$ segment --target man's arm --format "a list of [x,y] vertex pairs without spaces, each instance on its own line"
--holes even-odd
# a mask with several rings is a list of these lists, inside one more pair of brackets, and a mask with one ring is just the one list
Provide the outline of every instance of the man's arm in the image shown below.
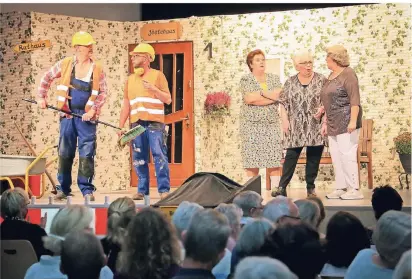
[[126,122],[130,114],[130,102],[128,98],[128,86],[127,88],[128,82],[126,81],[124,89],[124,93],[123,104],[121,109],[120,116],[119,127],[123,129]]
[[91,108],[97,112],[97,115],[99,115],[102,107],[105,103],[108,96],[107,78],[106,77],[105,73],[102,71],[100,76],[99,79],[99,93],[95,100],[94,104]]
[[58,62],[47,71],[42,77],[39,84],[37,97],[40,99],[46,99],[47,97],[47,93],[54,79],[62,77],[61,76],[61,64],[62,60]]
[[148,89],[152,90],[154,93],[156,98],[157,98],[164,103],[168,105],[172,102],[172,100],[169,88],[168,89],[168,84],[167,80],[165,76],[162,72],[159,72],[159,73],[156,84],[158,86],[151,86],[148,82],[144,82],[144,87],[148,86]]

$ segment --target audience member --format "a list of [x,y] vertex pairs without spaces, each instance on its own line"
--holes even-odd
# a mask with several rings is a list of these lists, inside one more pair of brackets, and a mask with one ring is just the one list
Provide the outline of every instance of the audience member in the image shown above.
[[183,236],[184,244],[186,252],[186,257],[183,262],[182,267],[174,278],[174,279],[201,278],[208,278],[213,279],[215,278],[211,272],[213,268],[223,257],[225,253],[225,249],[231,230],[229,223],[226,217],[218,211],[210,209],[206,209],[195,213],[193,216],[188,229]]
[[316,202],[319,207],[320,211],[320,217],[319,222],[316,227],[319,228],[320,225],[325,218],[326,216],[325,209],[324,205],[322,201],[319,197],[312,196],[307,198],[309,200]]
[[45,221],[43,218],[43,228],[36,224],[32,224],[26,221],[28,210],[28,206],[30,203],[28,195],[23,189],[15,187],[17,188],[7,190],[2,194],[0,202],[1,216],[4,220],[0,226],[0,236],[1,240],[27,240],[31,243],[39,260],[42,255],[51,255],[51,252],[44,248],[42,237],[47,235],[44,229]]
[[412,275],[411,264],[411,249],[403,254],[394,271],[394,273],[392,279],[411,279]]
[[116,270],[116,263],[121,247],[122,242],[124,239],[126,229],[131,220],[136,214],[136,206],[134,202],[131,198],[127,197],[118,198],[111,203],[108,209],[107,230],[107,236],[101,240],[104,252],[107,257],[107,265],[115,274]]
[[326,260],[327,262],[324,266],[321,272],[321,276],[344,277],[349,266],[358,253],[360,251],[369,247],[370,245],[366,230],[359,219],[355,216],[347,212],[340,211],[333,215],[329,221],[327,228],[325,249],[326,251]]
[[393,275],[393,270],[399,261],[403,253],[411,249],[411,215],[402,212],[390,210],[382,215],[379,219],[375,230],[373,234],[373,240],[376,246],[376,251],[372,249],[365,249],[359,252],[349,267],[347,272],[345,278],[349,279],[362,278],[387,279],[391,279]]
[[[43,237],[44,247],[52,252],[54,256],[42,255],[39,262],[31,266],[26,272],[25,279],[35,279],[39,278],[46,279],[67,279],[67,276],[63,274],[60,270],[61,255],[62,243],[67,235],[70,233],[80,231],[91,231],[90,227],[93,217],[91,211],[86,207],[82,205],[70,205],[61,209],[60,209],[53,219],[51,224],[49,236]],[[100,277],[101,279],[108,278],[113,278],[113,272],[106,266],[101,269]]]
[[259,194],[254,191],[245,191],[240,193],[234,198],[233,203],[234,204],[241,208],[243,212],[243,215],[240,222],[242,227],[249,222],[253,220],[253,218],[256,218],[261,216],[263,208],[262,203],[263,199]]
[[151,278],[156,279],[171,278],[176,274],[180,260],[180,248],[175,228],[162,212],[152,208],[148,207],[139,211],[132,219],[127,228],[126,235],[121,247],[116,267],[117,273],[114,278],[131,279],[142,279]]
[[246,257],[251,256],[256,256],[260,254],[260,250],[270,232],[275,229],[275,225],[267,219],[261,218],[257,218],[252,221],[244,226],[239,236],[236,246],[232,252],[231,267],[231,273],[233,274],[236,267],[239,261]]
[[285,264],[293,273],[297,275],[299,279],[316,279],[321,270],[325,262],[325,259],[319,239],[319,234],[315,229],[305,223],[295,224],[286,223],[277,227],[268,237],[261,250],[262,255],[269,256],[279,260]]
[[292,199],[281,196],[277,196],[266,204],[263,210],[262,216],[276,224],[291,223],[300,223],[299,212],[298,207],[293,203]]
[[[69,233],[62,244],[61,253],[61,272],[67,275],[68,279],[99,279],[102,269],[105,265],[105,256],[100,242],[97,237],[90,233],[85,231],[74,231],[76,232]],[[43,278],[42,276],[37,278]]]
[[298,208],[299,212],[299,216],[303,222],[305,222],[310,225],[317,230],[318,230],[318,226],[320,218],[320,209],[316,202],[306,199],[302,199],[295,201],[295,203]]
[[299,279],[296,275],[291,272],[287,266],[278,260],[267,257],[247,257],[240,262],[234,276],[234,279]]

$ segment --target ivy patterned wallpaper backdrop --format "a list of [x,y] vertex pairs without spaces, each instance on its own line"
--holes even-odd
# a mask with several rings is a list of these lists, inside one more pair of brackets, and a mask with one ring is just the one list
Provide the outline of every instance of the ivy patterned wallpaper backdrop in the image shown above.
[[[315,70],[326,75],[330,72],[326,69],[324,47],[333,44],[342,44],[350,51],[351,65],[357,72],[361,87],[361,100],[366,118],[374,119],[373,144],[373,168],[375,185],[386,183],[397,185],[397,175],[402,170],[398,159],[393,160],[389,149],[392,145],[392,139],[401,131],[409,130],[411,111],[411,4],[380,4],[362,6],[241,15],[178,19],[183,27],[182,41],[193,41],[194,69],[195,162],[195,170],[220,172],[239,182],[244,182],[245,178],[241,164],[239,134],[239,109],[242,101],[237,87],[241,76],[248,71],[245,61],[246,53],[255,48],[260,48],[268,54],[284,57],[284,77],[295,74],[290,56],[295,49],[308,48],[315,52]],[[103,62],[107,74],[110,94],[101,119],[114,123],[118,122],[124,83],[127,77],[127,44],[140,42],[140,29],[146,22],[114,22],[35,13],[9,13],[0,15],[2,23],[0,49],[5,63],[1,63],[1,152],[8,154],[27,154],[28,150],[20,147],[22,142],[10,123],[10,119],[17,119],[39,151],[49,144],[56,143],[58,135],[58,119],[55,113],[22,103],[17,99],[23,96],[34,96],[42,73],[58,60],[71,53],[70,44],[71,36],[79,30],[88,30],[97,42],[95,56]],[[96,184],[100,189],[111,190],[124,189],[129,183],[129,153],[127,149],[118,150],[116,146],[116,135],[113,129],[100,125],[98,129],[98,153],[96,159]],[[215,91],[225,91],[231,94],[232,100],[230,115],[221,117],[204,117],[203,104],[206,94]],[[11,47],[28,39],[32,40],[51,39],[53,48],[17,55],[12,52]],[[322,188],[332,186],[330,181],[334,179],[332,166],[321,166],[317,185]],[[293,187],[303,187],[304,168],[300,167],[293,180]],[[209,60],[204,48],[211,41],[213,45],[213,58]],[[54,102],[55,83],[48,97]],[[366,174],[363,169],[362,175],[363,187],[365,187]],[[55,169],[49,168],[55,174]]]

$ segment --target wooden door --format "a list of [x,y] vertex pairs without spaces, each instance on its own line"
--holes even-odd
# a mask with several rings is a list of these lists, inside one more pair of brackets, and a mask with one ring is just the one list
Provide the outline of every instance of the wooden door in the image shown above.
[[[167,79],[172,97],[172,103],[169,105],[165,105],[165,122],[169,128],[167,141],[169,166],[170,170],[170,183],[172,187],[180,186],[182,182],[194,173],[194,130],[193,107],[193,46],[192,42],[173,42],[171,43],[155,43],[151,44],[155,50],[156,56],[155,60],[151,64],[152,68],[162,71],[165,75]],[[155,187],[157,184],[154,165],[152,157],[150,156],[149,170],[150,174],[150,187]],[[131,187],[137,187],[137,176],[131,163]],[[133,73],[133,66],[129,57],[129,73]],[[132,44],[128,46],[129,52],[135,48],[136,44]],[[129,162],[133,162],[132,157]]]

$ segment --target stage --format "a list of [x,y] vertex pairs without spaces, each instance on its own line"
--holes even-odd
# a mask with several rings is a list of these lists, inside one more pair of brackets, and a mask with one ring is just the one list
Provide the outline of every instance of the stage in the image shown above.
[[[371,204],[371,199],[372,191],[367,189],[362,190],[364,196],[364,200],[330,200],[325,197],[326,191],[317,190],[317,194],[324,204],[326,212],[326,217],[319,230],[324,233],[328,221],[333,214],[339,211],[347,211],[357,216],[365,226],[373,226],[375,221]],[[92,211],[94,216],[94,220],[92,225],[97,235],[103,235],[106,233],[107,217],[107,209],[111,202],[120,197],[128,196],[130,197],[136,192],[137,188],[133,188],[128,191],[97,191],[95,194],[95,201],[88,204]],[[37,199],[33,203],[29,205],[29,211],[30,221],[34,223],[39,223],[42,216],[47,212],[48,221],[46,227],[46,231],[49,230],[53,216],[57,213],[58,209],[70,202],[72,204],[86,204],[86,201],[78,190],[73,192],[74,196],[68,201],[57,202],[53,200],[50,205],[49,198],[53,196],[46,193],[41,199]],[[411,190],[398,190],[404,202],[403,207],[403,212],[411,213]],[[306,198],[306,189],[288,189],[288,196],[294,200]],[[151,188],[150,201],[150,205],[154,204],[160,200],[160,196],[157,192],[156,188]],[[262,187],[261,193],[264,200],[263,205],[272,199],[271,192],[266,190]],[[143,201],[134,201],[138,209],[146,206]]]

